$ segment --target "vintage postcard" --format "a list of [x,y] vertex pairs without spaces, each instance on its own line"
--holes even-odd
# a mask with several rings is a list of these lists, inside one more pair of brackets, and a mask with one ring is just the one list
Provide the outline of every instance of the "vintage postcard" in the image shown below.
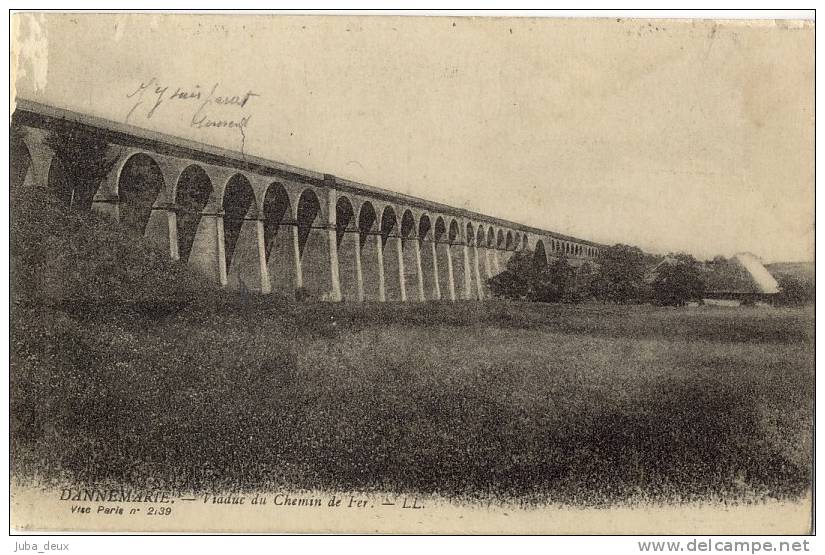
[[10,503],[12,532],[294,532],[464,534],[811,534],[813,513],[814,329],[814,21],[802,19],[745,20],[518,17],[487,15],[16,12],[11,14],[10,193]]

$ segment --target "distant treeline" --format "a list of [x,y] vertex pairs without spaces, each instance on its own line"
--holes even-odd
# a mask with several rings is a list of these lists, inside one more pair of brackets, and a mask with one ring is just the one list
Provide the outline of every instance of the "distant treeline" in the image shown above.
[[[515,253],[504,271],[488,281],[491,292],[499,298],[540,302],[556,302],[575,303],[591,301],[621,304],[655,304],[665,306],[681,306],[691,302],[700,302],[710,293],[721,290],[757,295],[760,291],[745,269],[734,260],[719,256],[708,262],[702,262],[685,253],[671,253],[665,256],[651,255],[634,246],[618,244],[601,249],[598,259],[573,267],[562,252],[547,265],[529,249]],[[776,305],[797,306],[813,302],[815,297],[815,282],[790,273],[774,273],[781,291],[769,298]]]

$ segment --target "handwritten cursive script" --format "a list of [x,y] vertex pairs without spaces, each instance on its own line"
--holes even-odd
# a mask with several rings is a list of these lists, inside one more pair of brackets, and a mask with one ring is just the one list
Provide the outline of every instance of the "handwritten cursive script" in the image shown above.
[[125,97],[135,101],[126,115],[126,123],[137,114],[141,112],[146,119],[151,119],[163,105],[191,106],[193,110],[188,126],[197,129],[237,129],[241,136],[241,151],[242,153],[246,137],[245,132],[252,116],[248,111],[251,99],[261,96],[250,89],[241,94],[228,94],[220,89],[219,81],[208,87],[195,86],[190,88],[178,87],[174,88],[160,83],[157,78],[153,77],[147,81],[140,84]]

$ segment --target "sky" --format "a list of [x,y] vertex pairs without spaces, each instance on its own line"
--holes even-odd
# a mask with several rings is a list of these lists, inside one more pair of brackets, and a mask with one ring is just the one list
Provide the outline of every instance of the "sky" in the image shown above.
[[814,30],[812,22],[437,17],[108,14],[16,14],[13,46],[14,92],[21,97],[358,181],[363,183],[606,244],[625,243],[656,253],[682,251],[703,258],[749,251],[767,262],[814,260]]

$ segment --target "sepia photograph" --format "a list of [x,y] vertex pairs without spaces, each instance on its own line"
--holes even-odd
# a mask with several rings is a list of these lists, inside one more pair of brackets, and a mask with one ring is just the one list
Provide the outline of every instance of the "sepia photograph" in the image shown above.
[[10,532],[656,535],[814,534],[815,272],[814,19],[796,19],[537,16],[506,13],[12,12],[10,16],[9,209],[10,292],[9,385]]

